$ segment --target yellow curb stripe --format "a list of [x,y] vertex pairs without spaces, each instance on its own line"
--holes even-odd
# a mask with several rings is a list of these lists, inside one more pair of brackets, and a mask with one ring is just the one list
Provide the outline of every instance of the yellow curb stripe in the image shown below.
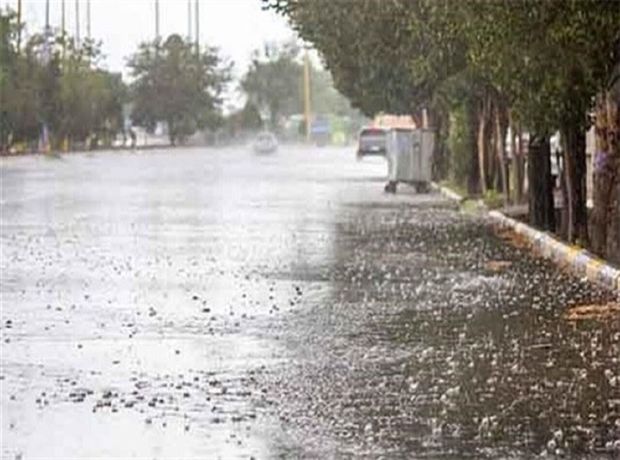
[[600,271],[603,265],[600,261],[595,259],[590,259],[586,265],[586,277],[594,281],[598,280]]
[[584,275],[591,281],[597,284],[606,286],[616,290],[620,299],[620,274],[613,275],[619,271],[613,268],[604,261],[592,257],[587,251],[580,247],[567,244],[551,236],[515,219],[509,217],[499,211],[491,210],[486,213],[491,221],[501,228],[509,228],[525,237],[529,242],[533,251],[542,255],[546,258],[555,261],[559,265],[566,264],[575,275],[580,276]]
[[577,256],[581,253],[581,249],[579,249],[572,247],[565,247],[566,253],[565,259],[564,259],[566,263],[572,265]]

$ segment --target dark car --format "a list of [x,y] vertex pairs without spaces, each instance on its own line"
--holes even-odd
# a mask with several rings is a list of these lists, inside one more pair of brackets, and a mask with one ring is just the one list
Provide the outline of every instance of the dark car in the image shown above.
[[360,131],[357,154],[357,158],[360,159],[367,155],[385,155],[386,153],[387,130],[382,128],[376,128],[365,128]]

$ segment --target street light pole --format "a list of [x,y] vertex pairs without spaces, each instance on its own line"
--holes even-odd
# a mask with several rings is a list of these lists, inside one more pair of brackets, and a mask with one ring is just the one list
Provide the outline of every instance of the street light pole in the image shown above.
[[192,13],[191,0],[187,0],[187,39],[189,44],[191,44],[192,40]]
[[64,61],[66,53],[66,32],[65,9],[65,0],[61,0],[61,26],[62,48],[62,62],[61,64],[64,68]]
[[90,0],[87,0],[87,5],[86,3],[87,11],[87,38],[90,39],[91,37],[91,5]]
[[75,39],[76,43],[76,46],[79,46],[80,40],[80,23],[79,4],[79,0],[75,0],[75,23],[76,35]]
[[195,29],[196,39],[195,43],[196,49],[196,54],[199,55],[200,53],[200,28],[199,7],[199,0],[195,0]]
[[310,65],[308,52],[306,48],[304,56],[304,105],[306,132],[306,141],[309,142],[310,140],[311,134],[310,130],[311,126],[311,111],[310,88]]
[[50,4],[49,0],[46,0],[45,9],[45,27],[44,32],[45,62],[46,66],[49,61],[51,56],[50,49],[50,37],[51,33],[50,26]]
[[66,29],[65,12],[65,0],[61,0],[61,32],[64,38],[65,31]]
[[18,28],[17,37],[17,48],[18,52],[19,52],[21,45],[21,26],[22,4],[22,0],[18,0],[17,3],[17,24]]
[[155,0],[155,37],[157,41],[160,37],[160,30],[159,9],[159,1]]

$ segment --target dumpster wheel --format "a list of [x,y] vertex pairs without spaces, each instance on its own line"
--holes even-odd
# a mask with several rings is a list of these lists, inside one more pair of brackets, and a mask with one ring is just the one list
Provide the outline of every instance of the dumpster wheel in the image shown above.
[[428,183],[424,182],[417,182],[415,185],[415,189],[417,193],[425,194],[430,192],[430,187]]
[[395,194],[397,190],[397,182],[395,181],[390,181],[385,185],[384,190],[386,193],[390,193]]

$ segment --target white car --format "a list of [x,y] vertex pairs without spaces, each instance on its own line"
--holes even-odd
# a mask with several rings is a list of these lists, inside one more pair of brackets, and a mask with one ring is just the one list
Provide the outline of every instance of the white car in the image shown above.
[[278,147],[278,143],[275,135],[269,132],[263,132],[258,135],[253,144],[253,148],[256,153],[272,153],[276,151]]

